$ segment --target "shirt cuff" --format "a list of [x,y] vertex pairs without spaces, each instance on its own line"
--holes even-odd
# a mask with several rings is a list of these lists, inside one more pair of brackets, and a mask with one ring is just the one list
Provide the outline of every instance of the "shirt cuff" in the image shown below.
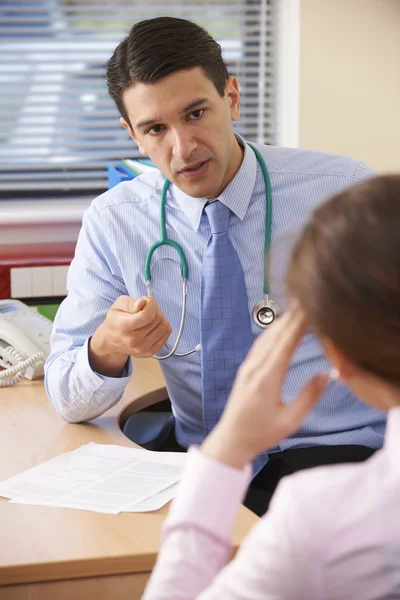
[[129,358],[120,377],[107,377],[92,370],[89,361],[88,350],[89,340],[87,340],[78,353],[76,357],[76,364],[78,375],[83,384],[88,389],[92,392],[95,392],[101,388],[102,391],[113,390],[124,390],[132,375],[132,363],[131,358]]
[[197,448],[192,446],[189,450],[184,474],[179,484],[177,495],[172,505],[166,521],[165,531],[185,522],[209,531],[222,539],[231,539],[232,532],[235,522],[239,506],[243,500],[252,477],[251,465],[247,465],[243,470],[238,470],[213,460],[206,456]]

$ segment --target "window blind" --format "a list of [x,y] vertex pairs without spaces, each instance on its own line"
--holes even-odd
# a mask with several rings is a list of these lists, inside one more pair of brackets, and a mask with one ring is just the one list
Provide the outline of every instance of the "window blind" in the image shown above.
[[193,0],[144,2],[140,0],[92,0],[3,0],[0,5],[0,198],[39,196],[66,194],[99,193],[107,188],[107,162],[137,156],[137,148],[119,123],[119,115],[107,91],[105,79],[106,64],[114,49],[136,21],[166,15],[190,19],[205,27],[221,45],[229,73],[238,77],[242,96],[242,116],[235,129],[249,140],[271,143],[274,139],[274,0]]

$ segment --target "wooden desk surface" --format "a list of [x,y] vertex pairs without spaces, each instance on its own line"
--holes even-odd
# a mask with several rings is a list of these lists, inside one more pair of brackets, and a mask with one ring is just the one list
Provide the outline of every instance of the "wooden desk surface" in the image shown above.
[[[110,575],[149,572],[153,566],[159,549],[160,532],[168,507],[152,513],[124,513],[116,516],[79,510],[13,504],[0,498],[0,586]],[[89,424],[69,424],[64,422],[47,399],[42,381],[30,382],[26,380],[13,387],[0,389],[0,481],[39,464],[57,455],[74,449],[91,441],[103,444],[111,443],[127,446],[135,446],[120,431],[117,420],[122,411],[144,394],[153,392],[163,398],[164,381],[158,364],[150,359],[135,362],[135,375],[128,386],[122,399],[114,408]],[[257,516],[241,506],[234,534],[234,547],[238,545],[257,520]]]

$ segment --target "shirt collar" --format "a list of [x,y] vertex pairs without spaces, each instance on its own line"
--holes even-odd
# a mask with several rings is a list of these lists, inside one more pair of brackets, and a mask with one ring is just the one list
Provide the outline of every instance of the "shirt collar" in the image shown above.
[[[220,195],[218,199],[230,209],[239,219],[243,220],[250,202],[253,192],[256,180],[257,166],[257,160],[254,153],[242,137],[236,134],[237,139],[244,149],[244,154],[241,166],[233,179],[226,188]],[[171,191],[176,201],[195,231],[199,229],[202,214],[204,207],[208,200],[204,198],[195,198],[186,194],[175,185],[171,185]]]

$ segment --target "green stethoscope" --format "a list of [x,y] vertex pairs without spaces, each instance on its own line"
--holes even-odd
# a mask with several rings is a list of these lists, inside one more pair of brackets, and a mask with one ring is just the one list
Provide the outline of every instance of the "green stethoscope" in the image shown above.
[[[161,198],[160,227],[161,236],[160,240],[152,245],[148,252],[145,263],[145,278],[147,286],[147,295],[153,298],[151,280],[151,260],[156,249],[165,245],[170,246],[175,249],[179,256],[182,280],[182,309],[179,330],[176,340],[172,348],[167,343],[168,354],[163,356],[157,355],[152,356],[158,360],[165,360],[174,355],[178,357],[184,357],[201,350],[200,344],[190,351],[179,353],[176,350],[180,341],[185,323],[188,269],[187,261],[181,246],[167,237],[165,212],[166,202],[170,181],[166,180],[163,186]],[[269,271],[272,216],[272,204],[271,185],[268,171],[264,160],[259,151],[249,143],[262,169],[266,193],[266,223],[264,253],[264,299],[255,305],[252,312],[252,317],[256,324],[262,328],[268,327],[282,312],[278,304],[269,298]]]

